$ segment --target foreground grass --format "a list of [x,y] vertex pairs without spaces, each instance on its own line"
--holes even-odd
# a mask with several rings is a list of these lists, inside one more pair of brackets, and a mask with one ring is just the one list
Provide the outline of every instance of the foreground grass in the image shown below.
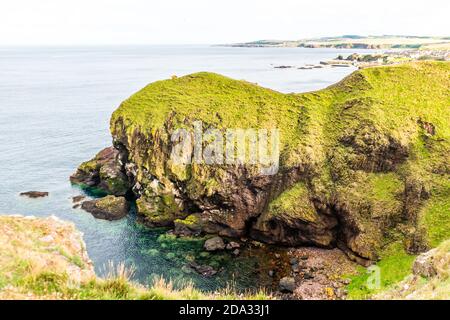
[[0,216],[0,274],[0,299],[50,299],[135,300],[171,300],[194,299],[268,299],[272,297],[262,292],[238,294],[230,287],[214,293],[204,293],[188,283],[180,288],[174,288],[172,283],[161,278],[156,279],[151,286],[147,287],[130,281],[133,271],[126,268],[122,265],[116,266],[109,266],[109,275],[104,279],[98,278],[94,272],[92,264],[87,255],[81,235],[73,225],[53,217],[41,219],[31,217],[11,216]]
[[404,280],[388,289],[374,296],[375,299],[391,300],[392,299],[417,299],[415,300],[442,299],[446,300],[450,299],[450,240],[444,242],[435,249],[428,253],[429,259],[429,263],[436,272],[433,276],[426,277],[418,272],[414,272],[406,277]]
[[359,274],[355,276],[351,277],[351,282],[347,287],[349,299],[368,299],[373,295],[386,289],[404,279],[411,271],[411,269],[415,256],[405,252],[401,243],[392,243],[383,253],[380,262],[376,264],[376,266],[380,276],[380,286],[377,288],[371,288],[368,284],[371,280],[369,279],[375,275],[369,270],[360,266]]

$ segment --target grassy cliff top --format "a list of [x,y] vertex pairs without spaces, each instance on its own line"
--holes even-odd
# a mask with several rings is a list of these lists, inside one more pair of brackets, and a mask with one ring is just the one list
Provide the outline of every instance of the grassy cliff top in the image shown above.
[[289,147],[298,152],[299,144],[316,149],[319,145],[333,144],[338,137],[368,124],[375,129],[390,135],[406,144],[417,135],[417,122],[432,123],[435,133],[433,139],[437,140],[442,139],[449,140],[450,106],[450,62],[416,62],[394,66],[369,68],[356,71],[340,82],[328,88],[314,92],[299,94],[284,94],[244,81],[235,80],[217,74],[204,72],[152,83],[125,100],[113,114],[111,121],[111,130],[114,136],[125,126],[128,132],[137,129],[141,132],[151,134],[158,130],[163,130],[165,124],[170,121],[172,128],[188,126],[195,120],[202,120],[205,127],[210,126],[221,129],[245,128],[280,128],[282,149]]
[[181,126],[187,121],[201,120],[215,128],[273,128],[295,123],[300,110],[300,101],[293,95],[287,95],[244,81],[238,81],[213,73],[201,72],[173,79],[155,82],[147,86],[126,100],[113,114],[111,122],[114,130],[114,123],[119,119],[123,119],[126,125],[137,126],[141,131],[152,132],[156,129],[162,128],[167,119],[172,118],[173,122]]

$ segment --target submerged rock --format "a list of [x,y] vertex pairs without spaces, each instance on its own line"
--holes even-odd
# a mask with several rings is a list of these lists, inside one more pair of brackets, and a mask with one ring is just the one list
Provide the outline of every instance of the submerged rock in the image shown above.
[[27,191],[29,192],[24,192],[20,193],[20,196],[25,196],[31,198],[36,198],[47,197],[49,194],[49,192],[33,191]]
[[125,198],[112,196],[111,195],[103,198],[82,202],[81,208],[91,213],[95,217],[99,219],[112,220],[116,220],[120,219],[124,217],[128,214],[129,207],[128,203]]
[[208,277],[214,276],[217,272],[214,268],[208,265],[200,265],[195,262],[190,262],[189,265],[192,269],[203,276]]

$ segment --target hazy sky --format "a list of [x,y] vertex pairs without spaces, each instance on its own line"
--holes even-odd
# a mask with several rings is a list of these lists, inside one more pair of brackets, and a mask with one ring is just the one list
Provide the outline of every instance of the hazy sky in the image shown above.
[[308,37],[348,34],[397,34],[450,36],[450,0],[423,0],[419,1],[387,0],[314,0],[310,1],[290,0],[164,0],[157,1],[145,0],[0,0],[0,45],[52,45],[101,44],[198,44],[238,42],[265,39],[296,39]]

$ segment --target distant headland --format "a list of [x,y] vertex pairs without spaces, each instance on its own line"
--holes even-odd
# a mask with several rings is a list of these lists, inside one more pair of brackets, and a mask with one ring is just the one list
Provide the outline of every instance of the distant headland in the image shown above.
[[243,43],[225,44],[220,46],[245,47],[293,47],[316,48],[330,48],[353,49],[413,49],[436,50],[450,50],[450,37],[413,36],[395,35],[367,36],[355,35],[342,35],[344,36],[327,37],[293,40],[261,40]]

